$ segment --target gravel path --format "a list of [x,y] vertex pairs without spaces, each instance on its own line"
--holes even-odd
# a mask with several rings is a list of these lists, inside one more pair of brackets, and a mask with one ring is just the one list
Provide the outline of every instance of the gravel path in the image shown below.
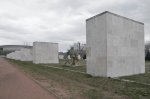
[[0,99],[58,99],[55,96],[51,94],[47,91],[42,88],[32,80],[25,75],[20,71],[10,64],[5,60],[1,58],[0,59]]

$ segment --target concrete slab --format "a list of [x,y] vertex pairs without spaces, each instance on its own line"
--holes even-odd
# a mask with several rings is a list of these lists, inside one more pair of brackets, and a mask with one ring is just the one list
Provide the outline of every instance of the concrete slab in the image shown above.
[[145,69],[144,50],[144,24],[140,22],[135,21],[131,19],[123,17],[119,15],[114,14],[110,12],[106,11],[106,12],[100,14],[86,20],[86,28],[87,48],[87,73],[92,75],[94,76],[115,77],[130,75],[145,73]]
[[31,49],[24,48],[20,50],[21,54],[21,59],[19,60],[24,61],[33,61],[32,50],[33,49]]
[[32,49],[22,48],[24,49],[22,49],[18,51],[13,52],[7,55],[6,57],[11,59],[23,61],[32,61],[33,60],[32,55]]
[[33,45],[33,63],[37,64],[42,63],[46,64],[49,63],[58,63],[59,62],[58,59],[58,44],[57,43],[43,42],[34,42]]

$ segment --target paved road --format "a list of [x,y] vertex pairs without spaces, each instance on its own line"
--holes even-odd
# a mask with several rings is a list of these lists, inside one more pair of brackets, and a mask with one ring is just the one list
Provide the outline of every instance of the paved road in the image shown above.
[[32,80],[26,76],[20,71],[10,64],[5,60],[1,58],[0,59],[0,99],[56,99],[55,96],[46,91],[37,84]]

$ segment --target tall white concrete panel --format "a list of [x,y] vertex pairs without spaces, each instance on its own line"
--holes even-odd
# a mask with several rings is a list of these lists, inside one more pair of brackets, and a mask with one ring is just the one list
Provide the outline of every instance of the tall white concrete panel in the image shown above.
[[43,42],[34,42],[33,45],[33,63],[39,64],[40,63],[46,63],[44,64],[51,63],[58,63],[58,44],[57,43]]
[[145,69],[144,50],[144,24],[140,22],[135,21],[112,13],[107,11],[105,12],[100,14],[86,20],[86,28],[87,48],[87,73],[92,75],[94,76],[115,77],[130,75],[145,73]]

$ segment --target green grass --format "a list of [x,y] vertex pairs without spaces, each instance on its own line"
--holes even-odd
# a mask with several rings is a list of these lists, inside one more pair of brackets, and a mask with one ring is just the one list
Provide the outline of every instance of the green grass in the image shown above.
[[137,75],[130,76],[120,77],[121,78],[135,81],[142,83],[146,83],[150,84],[150,61],[146,61],[145,63],[145,67],[146,73]]
[[[49,79],[55,82],[61,84],[59,85],[65,86],[66,89],[70,91],[71,95],[73,95],[75,91],[81,99],[82,96],[82,99],[103,99],[101,98],[108,99],[119,99],[123,98],[142,99],[142,98],[146,99],[150,99],[150,86],[143,85],[139,84],[133,83],[124,82],[103,77],[93,77],[87,74],[83,74],[67,71],[62,70],[49,67],[41,65],[32,64],[31,62],[24,62],[12,60],[9,60],[9,62],[17,65],[18,67],[19,68],[30,74],[34,77],[35,75],[39,75],[44,77],[45,79]],[[72,97],[72,99],[77,99],[76,97]]]
[[86,61],[84,60],[80,60],[77,64],[78,66],[65,65],[64,62],[65,64],[65,60],[59,60],[59,64],[44,64],[42,65],[49,66],[53,66],[58,67],[64,69],[73,70],[81,72],[86,72]]

